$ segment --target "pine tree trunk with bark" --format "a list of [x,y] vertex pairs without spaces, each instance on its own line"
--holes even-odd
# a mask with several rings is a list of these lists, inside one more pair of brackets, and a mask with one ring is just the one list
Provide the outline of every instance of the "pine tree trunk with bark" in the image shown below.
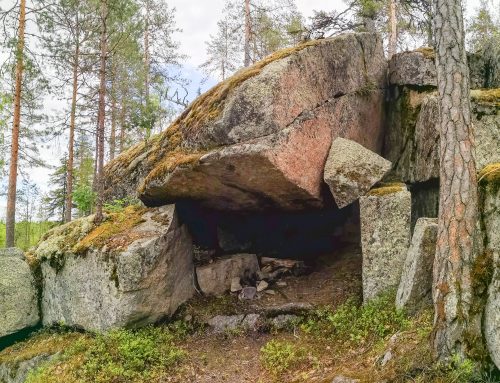
[[477,230],[478,214],[478,196],[475,157],[475,148],[470,113],[470,100],[469,77],[465,47],[462,9],[461,0],[433,0],[434,12],[434,34],[436,41],[436,60],[440,113],[440,197],[438,238],[434,268],[433,295],[435,310],[435,316],[433,340],[436,356],[440,359],[445,359],[454,354],[465,356],[481,341],[481,329],[480,314],[474,308],[474,284],[472,272],[477,256],[478,234]]
[[396,0],[389,0],[389,24],[390,29],[388,49],[388,58],[390,59],[396,53],[397,49],[397,41],[398,37],[397,24],[397,7]]
[[66,184],[67,184],[64,222],[70,222],[72,219],[72,208],[73,204],[72,200],[74,171],[74,140],[76,116],[76,109],[78,86],[78,74],[79,64],[80,48],[78,18],[77,14],[76,27],[76,41],[73,62],[73,72],[72,95],[70,119],[70,125],[68,147],[67,176]]
[[108,15],[107,0],[101,0],[100,7],[101,26],[100,37],[100,62],[99,77],[100,81],[99,90],[98,118],[97,135],[97,170],[96,175],[97,179],[96,188],[97,195],[95,221],[97,223],[101,223],[103,219],[104,189],[104,176],[103,172],[104,164],[104,144],[105,122],[106,75],[107,43],[107,19]]
[[15,247],[15,224],[16,206],[17,184],[18,161],[19,151],[19,137],[21,113],[21,102],[22,84],[24,65],[23,54],[24,56],[26,14],[26,0],[21,0],[20,5],[18,38],[16,50],[15,88],[13,122],[9,173],[9,177],[6,222],[6,247]]

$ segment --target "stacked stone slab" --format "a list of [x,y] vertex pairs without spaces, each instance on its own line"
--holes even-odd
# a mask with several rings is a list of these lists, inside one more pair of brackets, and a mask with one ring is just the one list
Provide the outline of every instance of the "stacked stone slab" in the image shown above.
[[371,187],[381,180],[386,173],[391,169],[391,162],[386,160],[380,156],[364,147],[356,142],[339,137],[333,141],[325,167],[324,178],[326,184],[328,185],[338,207],[342,208],[354,202],[371,189]]
[[146,210],[137,224],[129,230],[108,238],[104,246],[92,247],[83,254],[79,254],[74,247],[64,247],[68,241],[80,240],[96,230],[91,223],[92,217],[81,220],[59,227],[49,234],[48,239],[40,244],[35,251],[35,255],[40,259],[43,278],[42,308],[44,325],[63,323],[89,330],[102,331],[119,327],[135,327],[153,323],[174,313],[179,306],[194,295],[194,289],[192,251],[192,242],[186,227],[180,224],[173,204],[163,207]]
[[[500,368],[500,163],[496,163],[488,166],[480,173],[480,179],[479,183],[483,201],[482,212],[482,217],[484,225],[487,245],[484,256],[486,256],[493,270],[492,279],[488,291],[488,297],[485,310],[484,327],[484,331],[486,342],[492,358],[497,367]],[[487,273],[491,270],[483,270]]]
[[397,289],[400,281],[410,241],[411,201],[411,195],[404,184],[393,184],[374,189],[360,199],[361,237],[363,260],[362,270],[363,290],[363,298],[365,302],[385,292]]
[[39,321],[39,314],[37,301],[38,295],[33,276],[30,267],[25,259],[24,254],[21,250],[14,248],[0,249],[0,338],[37,325]]
[[406,308],[408,311],[413,312],[422,307],[427,306],[432,304],[432,292],[433,264],[435,255],[438,225],[437,224],[437,219],[431,218],[420,218],[417,222],[414,231],[410,247],[407,254],[400,283],[396,297],[396,306],[399,308]]
[[[412,228],[419,217],[438,217],[439,163],[439,150],[438,107],[434,53],[431,49],[421,49],[411,52],[404,52],[393,56],[389,63],[389,100],[388,117],[383,156],[394,164],[389,177],[407,183],[413,195],[412,206]],[[500,161],[500,96],[498,89],[481,89],[488,87],[499,87],[498,75],[484,70],[486,63],[480,63],[480,59],[474,55],[473,60],[469,61],[471,77],[471,114],[476,144],[476,163],[478,172],[489,163]]]

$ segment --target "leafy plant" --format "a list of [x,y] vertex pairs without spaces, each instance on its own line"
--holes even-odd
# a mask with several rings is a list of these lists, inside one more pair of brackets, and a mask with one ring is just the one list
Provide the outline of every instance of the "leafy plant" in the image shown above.
[[291,342],[275,340],[271,340],[266,345],[261,348],[261,362],[268,371],[275,375],[281,374],[290,368],[295,366],[305,360],[305,349],[299,348]]
[[348,340],[357,343],[361,343],[370,340],[376,340],[406,328],[409,322],[404,311],[396,309],[394,303],[394,293],[389,293],[380,296],[363,305],[361,305],[353,299],[349,300],[335,310],[328,308],[319,309],[301,325],[302,330],[308,333],[315,333],[322,336],[336,337],[342,340]]

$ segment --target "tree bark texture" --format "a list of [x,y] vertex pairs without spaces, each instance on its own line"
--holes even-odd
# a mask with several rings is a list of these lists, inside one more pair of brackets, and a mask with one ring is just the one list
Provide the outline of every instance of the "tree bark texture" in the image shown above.
[[76,109],[78,85],[78,74],[80,49],[78,17],[77,15],[76,24],[76,32],[75,49],[73,61],[73,72],[72,95],[70,121],[69,137],[68,146],[67,177],[66,204],[64,221],[69,223],[72,219],[72,195],[73,191],[74,165],[74,135],[75,131]]
[[396,53],[397,49],[397,40],[398,36],[397,25],[397,7],[396,0],[389,0],[389,17],[390,31],[388,49],[388,57],[389,59]]
[[97,195],[95,221],[96,223],[100,223],[103,219],[104,177],[103,171],[104,163],[104,146],[105,124],[106,73],[107,45],[107,19],[108,15],[107,0],[101,0],[100,11],[101,22],[100,43],[100,63],[99,76],[100,80],[99,91],[98,117],[97,138],[98,149],[97,152]]
[[18,161],[19,151],[19,137],[21,113],[21,102],[22,82],[24,66],[24,60],[23,60],[25,40],[26,6],[26,0],[21,0],[20,5],[18,38],[16,50],[15,90],[14,99],[14,107],[10,161],[9,172],[8,197],[7,202],[6,229],[6,247],[15,247],[15,224],[16,206],[17,184]]
[[476,260],[477,248],[478,196],[475,160],[475,147],[470,115],[469,78],[464,40],[463,14],[460,0],[433,0],[434,12],[434,27],[436,42],[436,59],[440,112],[440,153],[441,158],[440,175],[440,198],[438,239],[433,274],[433,295],[435,314],[433,341],[436,355],[439,359],[445,359],[454,354],[465,355],[469,354],[473,343],[481,339],[480,324],[480,315],[474,312],[474,291],[471,271]]

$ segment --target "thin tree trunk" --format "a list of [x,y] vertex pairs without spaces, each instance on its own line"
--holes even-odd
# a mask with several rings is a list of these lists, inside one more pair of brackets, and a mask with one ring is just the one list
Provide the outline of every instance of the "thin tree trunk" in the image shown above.
[[101,21],[100,44],[100,62],[99,77],[100,79],[99,94],[97,138],[98,142],[97,159],[97,195],[95,221],[97,223],[102,222],[103,218],[104,188],[104,176],[103,172],[104,164],[104,144],[105,122],[106,74],[107,42],[107,0],[101,0]]
[[124,152],[125,142],[125,125],[126,105],[125,96],[123,93],[121,98],[120,117],[120,130],[119,149],[120,153]]
[[[150,54],[149,32],[150,10],[150,0],[145,0],[146,14],[145,18],[144,45],[145,83],[144,85],[145,91],[145,102],[146,112],[149,118],[150,108],[150,96],[149,92],[150,84],[151,59]],[[152,130],[152,126],[148,124],[146,127],[145,138],[147,140],[150,138]]]
[[390,59],[396,53],[397,49],[397,40],[398,36],[397,25],[397,7],[396,0],[389,0],[389,6],[390,10],[389,15],[390,27],[390,31],[388,49],[388,58]]
[[251,33],[251,21],[250,4],[250,0],[245,0],[245,28],[244,51],[244,66],[247,67],[250,65],[251,59],[250,55]]
[[72,219],[72,205],[73,207],[72,198],[73,189],[74,165],[74,136],[75,130],[76,108],[77,99],[78,81],[79,55],[80,55],[78,16],[77,15],[76,25],[76,40],[73,64],[73,84],[70,121],[70,126],[68,148],[67,177],[66,205],[64,221],[69,223]]
[[14,106],[11,151],[10,159],[8,192],[6,224],[6,247],[15,247],[15,224],[16,202],[17,180],[19,145],[19,136],[21,112],[21,101],[22,83],[24,64],[23,56],[24,52],[25,36],[26,4],[26,0],[21,0],[20,4],[19,25],[18,39],[16,51],[16,72],[15,83]]
[[116,75],[115,68],[113,68],[112,80],[111,89],[111,126],[109,146],[110,146],[109,150],[110,154],[110,160],[114,159],[116,151],[116,94],[115,90],[116,84],[115,85],[116,80]]
[[464,33],[462,9],[460,0],[433,0],[434,10],[434,35],[436,39],[436,60],[440,113],[440,151],[441,155],[440,178],[440,198],[438,239],[434,267],[434,280],[433,295],[435,310],[434,347],[438,358],[443,359],[455,354],[466,355],[470,353],[472,347],[471,342],[481,342],[480,319],[472,306],[474,299],[473,282],[471,272],[477,255],[478,235],[476,227],[478,216],[478,197],[475,158],[475,147],[470,115],[470,99],[469,78],[464,40]]

